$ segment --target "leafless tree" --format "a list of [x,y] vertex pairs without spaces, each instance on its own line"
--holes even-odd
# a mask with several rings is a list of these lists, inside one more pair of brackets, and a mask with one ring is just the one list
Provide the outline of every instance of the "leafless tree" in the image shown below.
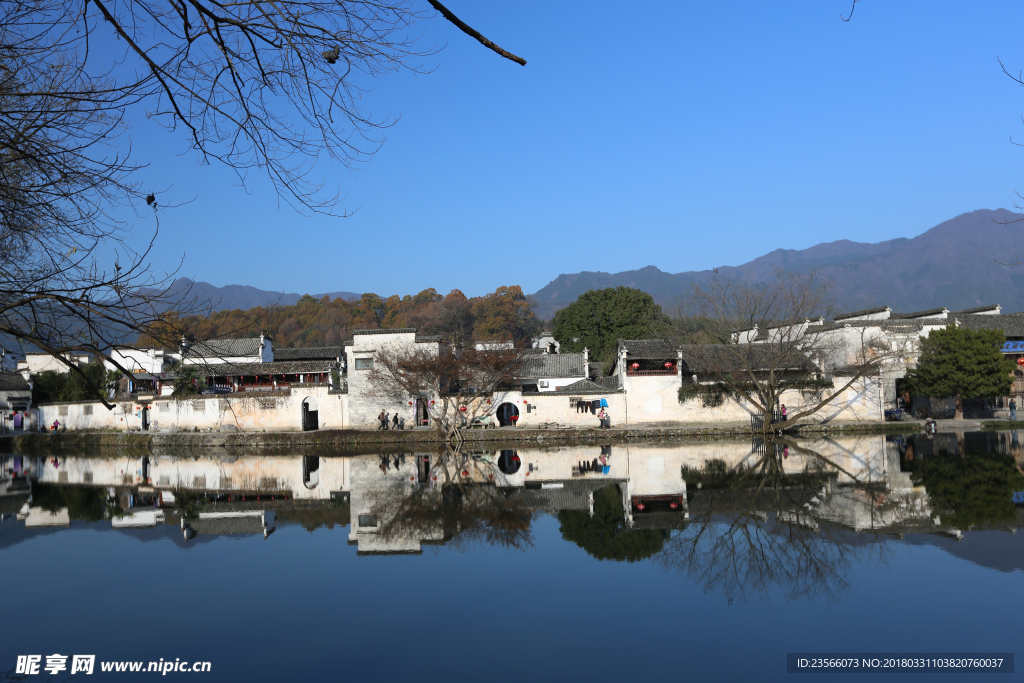
[[404,403],[412,397],[426,405],[432,421],[445,442],[461,441],[461,431],[479,419],[492,417],[494,393],[512,384],[521,365],[525,350],[502,344],[477,345],[471,342],[465,346],[425,344],[417,344],[413,347],[383,347],[375,353],[373,368],[367,377],[372,397],[388,404]]
[[[126,121],[135,112],[183,135],[201,162],[227,165],[243,183],[251,170],[269,177],[281,199],[303,212],[336,213],[339,192],[313,179],[314,165],[325,156],[351,167],[366,161],[379,147],[392,118],[365,113],[360,102],[369,79],[402,69],[421,70],[420,60],[433,50],[419,48],[410,24],[431,11],[411,0],[247,0],[228,4],[203,0],[140,0],[135,2],[36,0],[11,0],[0,3],[0,339],[62,358],[71,351],[86,351],[104,358],[103,350],[156,327],[171,307],[183,314],[203,311],[188,291],[167,291],[173,274],[153,274],[146,265],[157,229],[146,242],[131,242],[126,216],[141,217],[173,204],[158,199],[163,190],[143,183],[145,165],[132,159]],[[526,63],[482,36],[437,1],[427,0],[444,18],[506,59]]]
[[497,470],[492,453],[470,453],[455,446],[430,457],[426,483],[414,483],[382,478],[374,489],[368,492],[372,512],[380,521],[377,533],[385,540],[408,538],[426,539],[439,536],[456,547],[467,547],[477,543],[520,549],[532,546],[532,510],[524,506],[519,498],[495,486],[493,481]]
[[[779,270],[766,282],[748,282],[737,277],[715,274],[706,282],[693,284],[687,304],[690,310],[682,310],[675,324],[676,337],[683,345],[684,379],[680,399],[699,397],[712,405],[728,398],[740,401],[762,419],[764,432],[774,431],[773,418],[784,392],[799,390],[806,401],[788,416],[789,426],[822,410],[845,392],[878,374],[883,364],[902,358],[909,352],[904,347],[896,348],[871,325],[848,327],[827,323],[833,312],[831,285],[814,273],[790,273]],[[831,375],[844,377],[842,384],[834,385]]]
[[[763,440],[760,455],[749,465],[731,470],[710,462],[701,472],[683,472],[689,490],[697,490],[689,505],[690,522],[686,530],[671,537],[656,560],[669,571],[686,573],[700,582],[706,590],[722,591],[730,601],[758,596],[767,599],[781,591],[787,600],[820,596],[835,599],[849,587],[848,574],[853,562],[883,558],[884,544],[856,542],[854,532],[836,524],[824,508],[825,489],[831,487],[830,481],[844,471],[834,461],[789,440]],[[786,471],[786,459],[799,453],[806,459],[802,472]],[[866,493],[871,504],[881,499],[855,481],[850,487]]]

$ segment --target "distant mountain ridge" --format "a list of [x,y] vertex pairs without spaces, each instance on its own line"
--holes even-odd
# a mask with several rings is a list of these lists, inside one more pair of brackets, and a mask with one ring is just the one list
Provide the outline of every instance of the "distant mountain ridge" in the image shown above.
[[[268,291],[245,285],[229,285],[218,287],[206,282],[192,280],[188,278],[179,278],[170,285],[167,291],[172,293],[189,291],[189,299],[194,298],[200,301],[209,301],[213,311],[241,309],[246,310],[258,306],[293,305],[301,298],[302,294]],[[348,300],[358,300],[362,294],[342,291],[310,295],[318,299],[328,295],[331,299],[340,298]]]
[[[816,270],[834,283],[838,308],[849,311],[885,304],[902,313],[944,306],[954,310],[999,303],[1005,312],[1024,311],[1024,265],[1012,265],[1019,256],[1024,259],[1024,222],[1024,215],[1004,209],[984,209],[962,214],[942,223],[913,238],[898,238],[872,244],[842,239],[799,250],[778,249],[739,266],[720,266],[718,272],[758,282],[767,282],[776,267],[799,272]],[[636,270],[613,273],[587,271],[559,276],[532,295],[537,303],[537,316],[546,319],[588,290],[622,285],[637,288],[650,293],[669,313],[675,310],[677,300],[687,294],[692,283],[709,279],[714,270],[667,273],[652,265]],[[193,293],[214,303],[214,310],[248,309],[256,306],[293,305],[302,295],[268,291],[242,285],[217,286],[181,278],[172,287],[193,286]],[[331,298],[360,299],[360,293],[342,291],[326,293]]]
[[[1024,225],[1011,222],[1024,219],[1024,215],[1001,209],[968,212],[944,222],[913,238],[899,238],[874,244],[843,240],[819,244],[803,250],[779,249],[740,266],[719,266],[718,273],[738,276],[753,282],[767,282],[775,268],[799,272],[815,270],[834,283],[837,303],[841,310],[854,310],[882,304],[906,312],[946,306],[954,310],[999,303],[1005,312],[1024,310],[1024,265],[1009,265],[1024,255]],[[546,319],[590,289],[618,286],[636,287],[652,295],[657,303],[673,311],[679,298],[685,296],[692,283],[709,279],[714,270],[667,273],[651,265],[637,270],[616,273],[588,272],[561,275],[533,295],[538,304],[537,315]]]

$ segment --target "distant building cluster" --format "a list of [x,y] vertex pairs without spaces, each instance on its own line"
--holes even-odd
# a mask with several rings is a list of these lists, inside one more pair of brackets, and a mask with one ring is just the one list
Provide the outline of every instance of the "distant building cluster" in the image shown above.
[[[607,373],[587,353],[560,353],[560,344],[549,333],[540,336],[525,350],[514,381],[486,398],[488,418],[501,427],[593,427],[602,408],[613,426],[738,423],[751,419],[752,409],[735,398],[716,404],[680,400],[680,387],[712,385],[726,374],[752,368],[754,372],[767,372],[768,361],[759,360],[772,341],[788,338],[814,339],[814,352],[795,360],[791,370],[806,375],[809,369],[834,388],[856,380],[812,420],[827,423],[883,420],[886,410],[900,406],[899,381],[917,362],[922,337],[951,324],[976,329],[1000,329],[1006,336],[1005,355],[1024,357],[1024,313],[1003,314],[998,304],[956,312],[943,308],[900,314],[886,306],[838,315],[831,319],[796,320],[772,328],[736,330],[733,347],[679,345],[667,339],[618,340],[617,353]],[[0,411],[3,429],[35,429],[56,424],[71,430],[105,429],[171,431],[219,430],[286,431],[321,429],[377,429],[382,412],[403,428],[432,428],[434,396],[413,396],[383,402],[366,381],[379,351],[445,353],[447,343],[439,337],[420,336],[414,328],[358,330],[339,347],[275,348],[269,335],[250,338],[203,340],[183,338],[174,352],[156,348],[113,348],[108,354],[127,374],[109,398],[115,406],[112,411],[98,402],[31,405],[31,378],[42,371],[67,371],[69,365],[89,363],[89,358],[79,354],[60,361],[47,354],[26,354],[13,369],[0,370]],[[820,398],[820,393],[806,387],[786,391],[780,400],[794,411]],[[185,374],[201,381],[202,391],[185,399],[173,395],[176,383]],[[882,358],[872,372],[859,378],[852,369],[868,350]],[[1013,392],[1024,395],[1024,374],[1018,373]],[[502,347],[499,342],[477,342],[480,349]]]

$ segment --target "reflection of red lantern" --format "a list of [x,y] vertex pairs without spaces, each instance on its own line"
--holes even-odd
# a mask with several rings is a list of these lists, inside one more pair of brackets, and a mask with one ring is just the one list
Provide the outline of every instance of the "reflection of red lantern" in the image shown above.
[[665,365],[666,369],[671,369],[672,365],[672,363],[670,362],[666,362]]
[[631,367],[633,370],[637,370],[640,366],[641,365],[637,362],[633,362],[635,363],[632,363]]
[[469,475],[468,471],[464,470],[462,472],[462,476],[465,477]]
[[673,510],[678,508],[678,504],[676,501],[672,501],[671,503],[670,501],[670,508],[673,509]]
[[461,412],[465,412],[467,411],[467,407],[465,406],[460,406],[459,409]]
[[645,508],[646,507],[644,503],[643,504],[642,502],[637,504],[637,508],[639,511],[643,511]]

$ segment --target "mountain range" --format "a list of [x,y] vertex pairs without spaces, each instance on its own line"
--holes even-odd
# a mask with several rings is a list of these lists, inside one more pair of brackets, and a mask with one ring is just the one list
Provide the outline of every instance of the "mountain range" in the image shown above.
[[[887,304],[897,311],[908,312],[944,306],[954,310],[999,303],[1005,312],[1024,311],[1024,265],[1016,265],[1018,256],[1024,257],[1024,222],[1024,214],[999,209],[968,212],[942,223],[913,238],[899,238],[873,244],[842,240],[820,244],[803,250],[779,249],[739,266],[720,266],[717,272],[756,282],[768,282],[776,268],[801,272],[815,270],[833,283],[838,309],[847,311]],[[688,292],[691,284],[710,278],[714,270],[667,273],[652,265],[641,269],[616,273],[589,272],[560,275],[534,294],[537,316],[546,319],[588,290],[627,285],[647,292],[670,311],[675,308],[676,302]],[[296,303],[300,294],[271,292],[240,285],[220,287],[197,281],[194,288],[216,303],[216,310]],[[326,296],[358,299],[360,295],[353,292],[330,292]],[[175,286],[183,286],[188,281],[179,281]]]
[[[1024,222],[1024,215],[1000,209],[972,211],[944,222],[915,237],[895,239],[873,244],[842,240],[824,243],[802,250],[779,249],[739,266],[720,266],[717,272],[755,282],[768,282],[777,268],[798,272],[815,271],[833,283],[838,310],[849,311],[885,305],[903,313],[945,306],[952,311],[999,303],[1005,312],[1024,311],[1024,265],[1014,265],[1019,255],[1024,259]],[[617,273],[587,272],[560,275],[535,294],[538,317],[547,318],[588,290],[622,285],[642,289],[671,311],[694,283],[710,278],[713,270],[666,273],[652,265],[638,270]]]
[[[295,293],[277,292],[262,290],[255,287],[243,285],[230,285],[218,287],[204,281],[194,281],[187,278],[179,278],[172,282],[166,290],[172,294],[181,293],[186,300],[195,300],[201,302],[208,302],[213,311],[241,309],[245,310],[259,306],[294,305],[303,295]],[[342,291],[310,295],[318,299],[327,296],[332,299],[339,298],[350,300],[359,300],[362,294]]]

